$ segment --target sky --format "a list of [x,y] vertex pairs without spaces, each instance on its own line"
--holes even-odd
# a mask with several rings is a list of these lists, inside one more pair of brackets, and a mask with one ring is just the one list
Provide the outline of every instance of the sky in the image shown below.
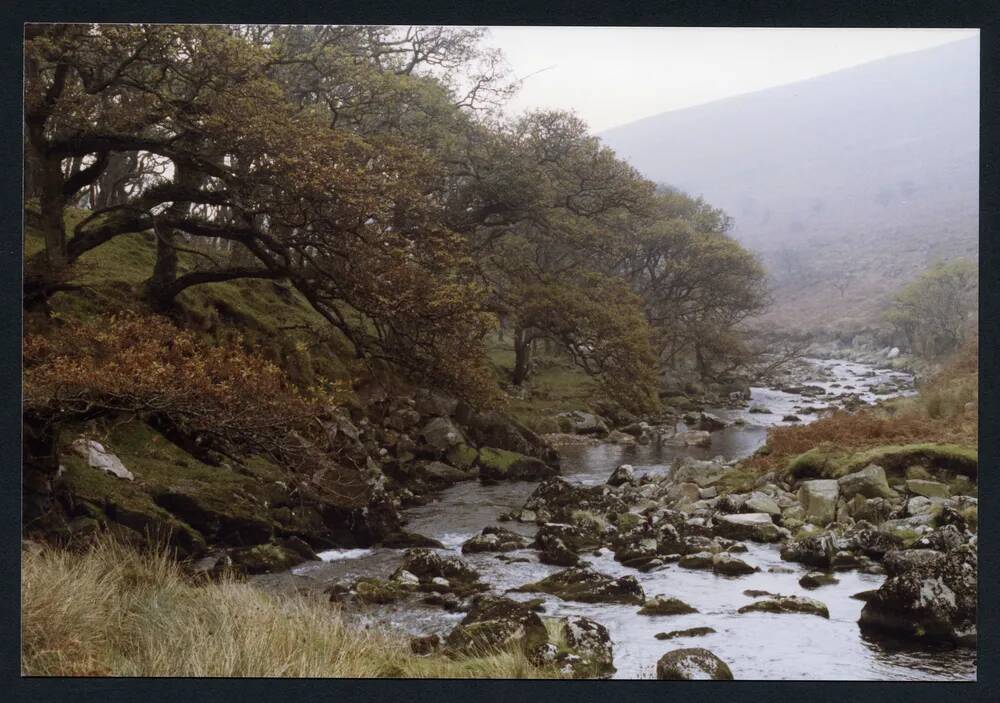
[[486,44],[502,50],[514,75],[525,82],[506,108],[511,117],[533,108],[573,109],[595,133],[652,115],[801,80],[902,53],[908,53],[975,36],[978,30],[950,29],[846,29],[547,27],[491,27]]

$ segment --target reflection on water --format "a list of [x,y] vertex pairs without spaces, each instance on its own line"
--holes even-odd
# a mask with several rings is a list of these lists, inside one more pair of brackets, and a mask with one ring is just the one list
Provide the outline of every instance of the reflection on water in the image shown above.
[[[679,597],[700,612],[674,616],[639,616],[636,606],[570,603],[545,595],[546,615],[584,614],[606,625],[613,639],[617,678],[652,677],[658,657],[676,647],[707,647],[728,663],[737,679],[972,680],[976,675],[975,650],[922,648],[863,637],[856,623],[864,604],[850,595],[878,587],[884,577],[849,571],[837,573],[840,583],[808,592],[797,584],[806,569],[781,560],[776,546],[748,543],[749,552],[740,556],[762,571],[735,579],[670,565],[651,573],[640,573],[616,563],[608,550],[586,557],[598,571],[613,575],[636,575],[648,596],[661,594]],[[744,409],[720,409],[714,412],[730,421],[741,417],[747,424],[731,426],[713,434],[712,447],[702,449],[667,446],[579,445],[560,448],[564,475],[568,480],[590,484],[603,482],[619,463],[632,463],[638,471],[664,472],[677,456],[738,458],[750,454],[764,442],[767,428],[802,406],[822,407],[826,401],[772,390],[754,388],[751,402],[767,406],[769,414],[750,414]],[[468,481],[442,492],[434,502],[407,511],[408,529],[441,540],[449,553],[459,554],[461,543],[495,521],[499,514],[520,508],[536,484],[515,483],[487,486]],[[399,563],[400,550],[333,550],[330,562],[305,564],[289,573],[259,577],[260,583],[278,587],[301,586],[321,587],[335,580],[369,575],[388,576]],[[363,608],[354,605],[348,615],[363,621],[401,628],[411,633],[448,632],[463,615],[413,603]],[[510,563],[488,553],[465,556],[499,593],[559,570],[539,563],[532,549],[505,554],[527,561]],[[753,600],[742,593],[747,589],[814,597],[827,604],[831,619],[799,614],[736,613],[737,609]],[[842,362],[819,362],[831,376],[818,383],[834,394],[844,392],[831,384],[854,381],[869,370],[865,365]],[[706,636],[659,641],[654,636],[657,632],[709,626],[717,631]],[[532,536],[536,526],[504,522],[505,527]],[[863,380],[873,386],[900,374],[886,372]],[[509,593],[514,598],[536,597],[540,594]]]

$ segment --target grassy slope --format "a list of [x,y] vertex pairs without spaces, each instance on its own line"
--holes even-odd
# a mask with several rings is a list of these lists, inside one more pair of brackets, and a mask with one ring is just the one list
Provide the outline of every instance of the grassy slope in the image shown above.
[[[177,316],[182,324],[214,340],[230,339],[239,334],[252,347],[290,371],[296,381],[311,383],[317,375],[333,380],[348,378],[352,372],[350,352],[341,336],[289,285],[265,280],[236,280],[191,287],[179,295]],[[81,286],[79,290],[54,294],[49,304],[56,317],[71,320],[88,320],[100,315],[127,310],[142,312],[148,311],[139,299],[142,284],[151,274],[155,258],[155,247],[151,234],[122,235],[83,255],[74,265],[75,275],[72,282]],[[29,257],[41,250],[43,241],[37,232],[28,227],[25,239],[25,255]],[[180,273],[192,270],[198,257],[182,252],[179,257]],[[43,330],[48,321],[33,315],[27,321],[28,330]],[[82,215],[76,211],[67,218],[71,222]]]
[[410,653],[405,636],[377,629],[363,630],[346,625],[337,608],[321,600],[274,595],[233,579],[212,583],[194,583],[165,555],[143,555],[114,543],[104,542],[82,555],[44,548],[40,553],[25,551],[22,572],[23,645],[22,672],[27,675],[307,677],[556,678],[556,670],[534,668],[521,653],[503,652],[477,658],[451,659],[438,655],[419,657]]
[[[511,415],[534,431],[541,433],[558,432],[560,428],[555,416],[559,413],[572,410],[593,411],[592,404],[601,397],[597,382],[564,358],[537,354],[534,372],[525,384],[524,398],[512,398],[507,409]],[[512,345],[493,338],[489,345],[489,355],[501,382],[509,383],[514,365],[514,354]]]

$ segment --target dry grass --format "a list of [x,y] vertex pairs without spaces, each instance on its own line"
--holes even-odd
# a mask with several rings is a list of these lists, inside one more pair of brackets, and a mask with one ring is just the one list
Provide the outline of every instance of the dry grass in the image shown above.
[[787,468],[792,459],[814,449],[828,453],[848,454],[871,450],[881,446],[938,443],[968,447],[977,447],[978,360],[974,342],[959,352],[922,386],[918,396],[887,401],[874,408],[853,413],[838,411],[805,425],[771,428],[768,432],[767,449],[744,462],[743,469],[750,475]]
[[505,652],[478,658],[452,659],[437,655],[419,657],[410,653],[406,636],[381,630],[361,630],[347,625],[335,607],[317,599],[274,595],[234,579],[213,583],[194,583],[166,553],[146,555],[105,540],[83,554],[47,548],[38,553],[23,553],[22,580],[23,641],[22,673],[28,675],[95,676],[328,677],[507,678],[557,677],[557,672],[534,668],[521,654]]

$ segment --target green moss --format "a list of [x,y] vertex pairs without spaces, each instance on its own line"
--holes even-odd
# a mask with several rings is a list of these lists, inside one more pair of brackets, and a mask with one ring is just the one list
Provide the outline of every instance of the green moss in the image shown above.
[[405,596],[405,590],[399,582],[391,581],[375,578],[361,578],[355,584],[356,598],[363,603],[376,604],[383,604],[394,603]]
[[100,511],[101,516],[122,524],[148,537],[169,539],[171,543],[190,549],[201,549],[205,543],[203,536],[184,521],[155,504],[139,479],[134,482],[127,481],[90,467],[84,459],[75,453],[71,452],[60,455],[60,463],[64,470],[61,480],[77,502],[88,502]]
[[476,461],[479,455],[478,451],[474,448],[464,444],[460,444],[450,448],[446,454],[447,463],[458,468],[465,470],[469,469]]
[[716,486],[721,494],[732,493],[744,493],[751,492],[755,487],[756,482],[764,471],[743,465],[739,465],[734,467],[721,477]]
[[627,531],[639,526],[645,520],[639,515],[632,512],[625,512],[619,514],[616,521],[616,525],[620,531]]
[[60,461],[66,469],[64,480],[74,495],[100,506],[115,520],[141,531],[145,524],[162,523],[186,533],[190,539],[202,540],[200,531],[204,529],[247,529],[264,538],[274,525],[259,498],[262,482],[280,481],[283,475],[276,466],[259,457],[249,459],[239,471],[225,466],[210,466],[200,461],[145,424],[137,421],[117,425],[99,440],[110,451],[114,453],[135,476],[135,481],[125,481],[93,469],[67,445],[81,433],[81,428],[68,428],[63,435]]
[[920,464],[933,469],[953,471],[972,477],[977,476],[978,464],[978,451],[974,448],[953,444],[920,443],[916,444],[880,447],[857,454],[841,462],[838,467],[841,475],[858,470],[870,463],[875,463],[890,473],[902,474],[909,465]]
[[973,477],[977,475],[978,451],[974,448],[953,444],[918,443],[918,444],[882,446],[856,453],[845,453],[828,444],[823,444],[795,457],[788,465],[787,471],[794,479],[819,478],[837,478],[859,470],[872,463],[882,467],[890,475],[904,475],[908,467],[919,464],[934,470],[951,471]]
[[487,447],[483,447],[479,452],[478,461],[484,467],[490,470],[491,473],[503,474],[507,474],[515,463],[523,459],[524,456],[515,452]]
[[798,479],[828,477],[832,475],[839,455],[837,451],[828,445],[824,444],[814,448],[794,458],[789,464],[787,470],[793,478]]

